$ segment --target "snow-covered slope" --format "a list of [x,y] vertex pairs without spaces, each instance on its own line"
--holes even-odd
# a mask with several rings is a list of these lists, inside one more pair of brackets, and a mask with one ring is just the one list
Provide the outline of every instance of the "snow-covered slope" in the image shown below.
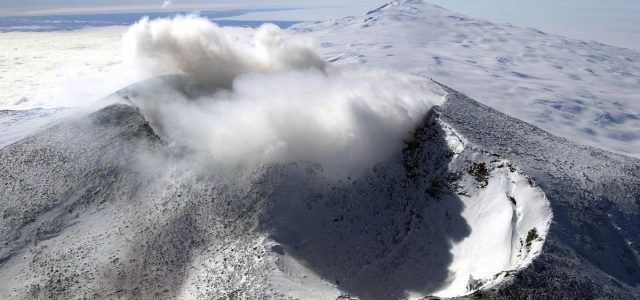
[[332,299],[350,297],[374,299],[464,296],[473,293],[473,297],[602,297],[631,298],[638,295],[638,211],[640,161],[572,143],[482,105],[446,87],[447,101],[429,113],[402,151],[359,176],[337,179],[315,162],[258,165],[250,168],[202,168],[189,149],[168,144],[158,137],[137,108],[120,103],[84,117],[66,121],[0,150],[1,205],[0,294],[3,298],[64,297],[204,298],[208,297]]
[[452,127],[430,113],[402,152],[360,176],[340,180],[325,172],[322,165],[311,163],[275,164],[246,169],[194,170],[191,156],[160,141],[136,108],[122,104],[108,107],[84,118],[63,122],[43,132],[0,150],[3,218],[1,225],[3,278],[0,288],[3,297],[70,297],[81,295],[92,297],[174,297],[197,298],[228,294],[251,298],[259,296],[329,299],[348,294],[366,299],[417,298],[429,295],[459,296],[503,282],[539,256],[552,216],[544,193],[512,163],[472,145]]
[[579,298],[636,299],[640,293],[640,160],[585,146],[580,146],[480,104],[462,94],[447,88],[449,95],[443,106],[436,108],[437,114],[441,120],[455,128],[472,143],[492,153],[499,153],[505,158],[520,166],[545,193],[550,202],[553,213],[553,221],[541,254],[530,266],[518,274],[512,282],[496,290],[477,294],[492,298]]
[[[7,137],[0,150],[0,298],[56,298],[421,299],[425,297],[500,298],[637,298],[640,294],[640,160],[571,142],[481,104],[446,85],[396,73],[352,67],[360,63],[421,74],[450,72],[447,83],[486,95],[481,101],[521,112],[528,108],[525,96],[510,107],[499,95],[500,87],[513,85],[537,91],[544,80],[515,69],[528,55],[517,56],[517,64],[492,69],[455,59],[473,54],[454,51],[450,38],[462,38],[460,49],[506,44],[506,52],[529,32],[531,41],[556,42],[561,39],[526,30],[475,21],[418,1],[394,2],[364,17],[297,27],[298,34],[309,33],[321,39],[326,52],[340,68],[321,63],[270,72],[262,67],[229,77],[224,86],[203,86],[185,68],[185,76],[165,76],[123,89],[104,103],[119,102],[92,113],[76,112],[74,118],[54,119],[49,111],[3,112],[2,138]],[[205,59],[217,39],[203,41],[199,32],[192,32],[191,44]],[[601,81],[624,92],[633,90],[633,81],[615,80],[615,71]],[[266,44],[275,49],[288,49],[273,27]],[[595,89],[595,85],[572,88],[559,83],[549,94]],[[434,58],[424,34],[448,51]],[[492,32],[501,29],[522,34],[501,42]],[[585,103],[574,118],[581,119],[598,110]],[[579,49],[581,43],[570,41],[553,53]],[[632,130],[634,118],[617,127],[593,130]],[[254,159],[262,153],[283,155],[278,159]],[[628,51],[595,45],[610,54]],[[467,39],[450,35],[464,27]],[[213,62],[194,60],[197,68]],[[604,89],[601,95],[613,95],[615,89]],[[195,19],[205,29],[212,26]],[[634,62],[624,66],[634,72]],[[475,58],[486,59],[486,50]],[[563,59],[580,56],[565,53]]]
[[317,41],[325,58],[339,65],[365,64],[423,75],[448,85],[493,108],[533,124],[552,133],[583,144],[636,156],[640,154],[640,54],[635,51],[613,47],[593,42],[585,42],[548,34],[532,29],[526,29],[479,20],[415,0],[404,0],[392,2],[363,16],[294,27],[301,34],[313,36]]
[[27,136],[34,133],[43,128],[49,127],[57,121],[72,114],[74,110],[62,108],[55,109],[43,109],[21,110],[0,110],[0,148],[23,139]]

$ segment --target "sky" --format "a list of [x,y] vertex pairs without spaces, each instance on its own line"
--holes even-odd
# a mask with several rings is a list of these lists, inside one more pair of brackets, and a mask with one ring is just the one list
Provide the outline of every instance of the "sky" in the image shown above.
[[517,26],[535,28],[545,32],[588,41],[592,40],[607,44],[636,50],[640,52],[640,0],[538,0],[532,1],[510,0],[428,0],[428,2],[439,5],[448,9],[478,18],[501,23],[510,23]]
[[59,13],[98,12],[129,11],[171,9],[179,10],[184,9],[213,9],[234,8],[295,7],[327,7],[344,8],[346,13],[357,6],[365,10],[385,4],[386,0],[357,0],[351,1],[329,0],[320,1],[316,0],[291,1],[277,0],[242,0],[236,1],[226,0],[115,0],[0,0],[0,15],[15,14],[36,14]]
[[[603,43],[640,51],[640,0],[538,0],[532,1],[510,0],[427,0],[427,1],[470,16],[501,23],[510,23],[517,26],[535,28],[546,32],[584,40],[593,40]],[[219,0],[215,1],[209,0],[0,0],[0,15],[19,14],[95,13],[121,11],[156,11],[164,9],[181,10],[207,10],[245,8],[315,8],[317,9],[285,13],[257,14],[256,17],[279,18],[300,21],[333,19],[349,15],[358,15],[384,4],[388,0],[355,0],[351,1],[329,0],[303,0],[295,1],[273,0]]]

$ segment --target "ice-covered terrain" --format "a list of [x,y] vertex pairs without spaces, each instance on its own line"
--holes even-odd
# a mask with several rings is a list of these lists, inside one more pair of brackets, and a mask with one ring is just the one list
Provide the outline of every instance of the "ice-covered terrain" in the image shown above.
[[[138,109],[125,103],[108,107],[86,117],[61,123],[0,151],[3,194],[1,295],[7,298],[50,297],[138,297],[149,298],[256,297],[333,299],[346,296],[365,299],[418,298],[428,295],[490,297],[634,298],[638,291],[638,190],[640,163],[633,159],[570,143],[482,105],[448,88],[445,103],[429,113],[402,150],[360,175],[339,179],[314,162],[274,163],[247,168],[203,167],[190,150],[168,144],[158,137]],[[144,91],[131,88],[120,95],[144,95]]]
[[17,142],[32,134],[36,133],[43,128],[51,127],[57,121],[74,114],[77,110],[62,108],[57,108],[53,109],[42,109],[20,110],[0,110],[0,148]]
[[126,75],[121,56],[121,35],[125,30],[121,27],[106,27],[102,28],[91,28],[70,32],[12,32],[0,33],[0,89],[4,92],[0,96],[0,109],[56,108],[62,106],[77,106],[88,105],[114,92],[133,80]]
[[[434,113],[425,114],[423,123],[403,147],[365,172],[339,179],[322,164],[310,162],[275,163],[247,168],[217,167],[213,169],[194,168],[195,157],[160,140],[138,109],[119,103],[77,120],[64,122],[1,150],[3,188],[2,257],[3,283],[0,287],[3,297],[115,297],[178,297],[196,298],[234,294],[240,297],[308,298],[331,299],[347,294],[367,299],[417,298],[429,295],[458,296],[498,284],[532,262],[540,252],[552,217],[545,193],[509,161],[474,146]],[[146,94],[135,87],[122,92],[129,98]]]
[[[525,29],[476,19],[417,1],[393,2],[365,16],[298,26],[297,31],[316,39],[323,57],[337,64],[367,64],[422,75],[452,86],[485,104],[575,142],[638,157],[640,146],[640,112],[638,108],[640,83],[640,55],[635,51],[551,35],[532,29]],[[82,104],[107,95],[126,84],[130,84],[141,78],[127,78],[122,61],[120,39],[126,28],[121,27],[91,28],[68,32],[38,33],[13,32],[0,34],[1,38],[10,42],[0,44],[1,87],[5,92],[0,97],[0,109],[20,109],[78,104],[76,98],[83,98]]]
[[[122,45],[122,36],[131,24],[146,16],[150,18],[166,17],[177,13],[132,13],[128,14],[71,15],[18,17],[0,17],[0,86],[0,109],[56,108],[62,106],[89,106],[125,86],[142,79],[134,76],[123,62]],[[216,20],[220,25],[243,27],[257,27],[266,22],[253,20]],[[215,18],[246,13],[243,9],[234,11],[202,12],[200,16],[208,18]],[[295,21],[272,21],[276,25],[285,28],[299,22]]]
[[[549,104],[534,104],[537,93],[559,97],[582,91],[598,92],[598,97],[620,96],[619,103],[632,112],[638,53],[604,46],[570,41],[536,32],[474,20],[416,1],[395,1],[362,17],[300,26],[289,32],[269,25],[258,28],[223,28],[196,16],[141,21],[127,30],[123,46],[131,77],[153,78],[127,87],[85,109],[2,111],[0,117],[0,298],[361,299],[431,299],[437,297],[567,299],[633,299],[640,296],[640,160],[558,138],[551,133],[572,133],[595,112],[616,106],[607,101],[595,108],[587,102],[573,114],[576,122],[563,124],[566,111],[551,108],[544,118],[528,120],[551,126],[550,133],[495,109],[526,119]],[[578,52],[588,48],[607,59],[592,63],[601,67],[614,64],[632,77],[619,80],[617,71],[601,74],[601,81],[578,80],[564,81],[545,63],[566,60],[561,70],[580,67]],[[594,137],[606,131],[633,131],[637,124],[632,117],[616,125],[591,124]],[[611,137],[594,142],[601,148],[634,145]],[[519,42],[536,45],[534,53],[517,53]],[[508,59],[494,67],[493,51],[503,51]],[[458,87],[493,107],[483,105],[458,91]],[[319,39],[322,53],[318,54],[309,36]],[[585,144],[584,135],[572,137]]]
[[298,25],[296,31],[314,37],[322,48],[323,56],[338,65],[364,64],[379,66],[422,75],[454,87],[482,103],[535,125],[550,132],[577,142],[636,156],[640,155],[640,74],[640,54],[635,51],[555,36],[533,29],[526,29],[479,20],[419,1],[395,1],[366,15],[310,25]]
[[545,194],[551,205],[553,220],[540,256],[528,267],[517,274],[512,282],[492,291],[485,291],[475,295],[490,298],[578,299],[595,298],[620,299],[636,299],[640,292],[640,160],[585,146],[580,146],[485,106],[453,90],[446,88],[449,94],[444,104],[436,109],[440,119],[458,129],[459,134],[469,138],[469,142],[478,146],[491,153],[498,153],[522,169]]

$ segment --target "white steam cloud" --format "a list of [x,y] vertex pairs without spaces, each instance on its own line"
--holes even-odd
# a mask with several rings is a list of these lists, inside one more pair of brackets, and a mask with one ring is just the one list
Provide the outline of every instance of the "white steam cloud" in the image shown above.
[[176,76],[147,84],[129,97],[139,106],[154,128],[165,139],[197,150],[216,162],[238,164],[258,164],[272,162],[312,161],[322,163],[326,170],[337,175],[346,175],[369,167],[388,158],[403,148],[403,143],[432,106],[443,101],[443,91],[426,79],[378,70],[335,68],[326,65],[313,49],[310,42],[271,25],[266,25],[257,29],[235,28],[221,28],[205,19],[194,16],[186,16],[173,19],[143,20],[131,28],[124,38],[126,55],[143,72],[151,76],[180,73],[206,93],[190,93],[191,85],[177,87],[167,81],[179,81]]
[[158,19],[151,21],[147,17],[131,27],[124,37],[124,45],[125,59],[150,75],[167,74],[185,74],[207,87],[230,87],[234,79],[241,74],[251,72],[271,72],[295,69],[324,68],[324,61],[314,52],[310,41],[291,38],[286,32],[271,24],[264,25],[257,30],[246,28],[221,28],[207,19],[192,15],[178,16],[173,19]]

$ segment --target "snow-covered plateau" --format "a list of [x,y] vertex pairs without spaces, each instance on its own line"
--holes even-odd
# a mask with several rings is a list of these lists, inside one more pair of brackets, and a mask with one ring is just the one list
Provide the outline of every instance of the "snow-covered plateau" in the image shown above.
[[360,64],[373,65],[421,75],[453,87],[482,103],[537,126],[556,135],[584,144],[639,157],[640,144],[640,54],[636,51],[608,46],[595,42],[586,42],[544,33],[536,29],[522,28],[479,20],[418,1],[402,1],[390,3],[361,17],[354,17],[308,25],[299,26],[294,30],[314,37],[321,48],[321,54],[335,64]]
[[634,51],[566,39],[532,30],[475,20],[417,0],[394,1],[361,17],[294,26],[288,31],[266,25],[256,29],[218,27],[202,17],[188,16],[158,20],[143,20],[126,31],[123,40],[127,64],[137,73],[110,82],[125,82],[133,78],[150,78],[121,89],[88,107],[0,111],[0,299],[54,298],[59,299],[428,299],[451,298],[474,299],[635,299],[640,297],[640,198],[639,121],[640,55]]

